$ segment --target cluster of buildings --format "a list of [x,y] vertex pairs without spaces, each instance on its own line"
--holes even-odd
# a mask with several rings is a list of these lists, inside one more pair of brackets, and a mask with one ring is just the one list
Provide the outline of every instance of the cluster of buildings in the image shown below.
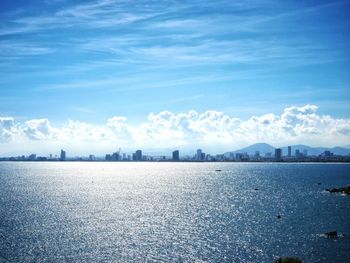
[[50,154],[48,157],[38,156],[35,154],[31,154],[27,156],[8,157],[0,158],[0,161],[105,161],[109,162],[128,161],[167,161],[180,162],[178,161],[187,162],[321,162],[325,161],[346,162],[350,162],[350,156],[346,156],[336,155],[329,151],[325,151],[319,155],[308,155],[308,151],[304,149],[303,151],[296,149],[292,155],[292,147],[288,145],[286,154],[284,154],[282,148],[275,148],[274,153],[270,152],[263,154],[262,156],[258,150],[253,154],[249,154],[246,152],[239,152],[213,155],[207,154],[198,148],[194,155],[188,155],[180,156],[179,150],[174,150],[170,156],[160,155],[162,156],[147,155],[143,154],[141,150],[137,150],[132,154],[121,153],[121,149],[118,151],[111,154],[107,154],[103,157],[97,157],[91,154],[87,157],[67,157],[66,151],[62,149],[59,156]]
[[324,152],[318,155],[308,155],[308,151],[305,149],[302,150],[296,149],[293,155],[292,153],[292,147],[288,145],[286,154],[284,154],[282,148],[276,148],[273,153],[269,152],[262,156],[258,150],[252,156],[245,152],[243,153],[236,153],[235,156],[232,152],[225,161],[236,161],[267,162],[312,162],[335,161],[343,161],[347,162],[350,161],[350,156],[336,155],[328,150],[324,151]]
[[121,154],[121,153],[120,149],[118,152],[115,152],[111,154],[106,154],[105,157],[105,161],[146,161],[145,156],[142,155],[142,150],[138,150],[130,155],[128,155],[125,153]]
[[205,161],[207,156],[205,154],[201,149],[198,149],[196,154],[195,155],[191,157],[189,156],[185,156],[180,158],[180,154],[179,150],[177,150],[173,151],[171,156],[166,156],[162,155],[158,156],[148,155],[144,155],[141,150],[137,150],[133,153],[132,154],[128,154],[124,153],[122,154],[120,150],[111,154],[106,154],[104,160],[107,161]]

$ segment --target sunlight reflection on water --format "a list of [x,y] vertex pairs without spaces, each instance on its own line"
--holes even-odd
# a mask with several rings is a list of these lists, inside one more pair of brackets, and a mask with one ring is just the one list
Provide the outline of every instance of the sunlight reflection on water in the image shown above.
[[[348,184],[350,180],[350,166],[343,164],[299,164],[189,163],[44,163],[4,163],[0,164],[0,210],[1,220],[0,257],[12,262],[63,261],[114,262],[152,261],[271,262],[278,256],[299,256],[307,262],[350,261],[348,249],[350,240],[346,238],[337,241],[320,238],[319,234],[335,229],[341,232],[350,234],[349,197],[321,193],[323,189],[334,186]],[[276,215],[281,215],[281,220],[277,219]]]

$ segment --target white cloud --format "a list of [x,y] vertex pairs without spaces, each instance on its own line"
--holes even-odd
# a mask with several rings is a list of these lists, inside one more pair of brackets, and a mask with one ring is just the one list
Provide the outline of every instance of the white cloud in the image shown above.
[[10,117],[0,117],[0,143],[3,143],[11,140],[13,135],[16,131],[16,124],[15,126],[14,118]]
[[30,120],[25,122],[25,126],[23,129],[24,134],[31,140],[44,140],[55,139],[56,137],[57,130],[53,128],[52,127],[48,119],[33,119],[35,120]]
[[48,119],[35,119],[20,123],[9,117],[0,117],[0,143],[7,146],[6,154],[11,149],[25,152],[32,151],[41,152],[54,151],[62,147],[73,153],[80,154],[111,152],[121,146],[125,151],[140,148],[151,151],[178,148],[189,151],[197,148],[201,148],[214,152],[228,151],[257,142],[266,142],[278,146],[301,143],[316,146],[325,146],[348,145],[350,141],[350,119],[337,119],[330,116],[317,114],[317,105],[306,105],[301,107],[287,107],[279,116],[272,113],[260,116],[253,116],[245,121],[213,110],[200,113],[193,111],[175,114],[168,111],[157,113],[150,113],[146,121],[137,125],[131,125],[125,117],[117,116],[110,118],[102,125],[97,125],[76,121],[69,121],[61,127],[53,127]]

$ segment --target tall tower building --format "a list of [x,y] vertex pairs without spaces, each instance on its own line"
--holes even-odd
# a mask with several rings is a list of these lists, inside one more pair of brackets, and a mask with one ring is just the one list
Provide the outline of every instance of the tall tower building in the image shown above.
[[60,161],[65,161],[66,159],[66,150],[65,152],[62,148],[61,150],[60,157]]
[[172,160],[175,161],[179,161],[179,150],[175,150],[174,152],[173,150],[172,156]]
[[277,148],[276,150],[275,148],[275,160],[277,161],[281,161],[282,159],[282,149],[281,148]]
[[197,161],[201,161],[202,159],[202,150],[201,149],[197,149],[196,158]]
[[137,150],[135,154],[135,160],[138,161],[142,161],[142,151],[141,150]]
[[292,150],[291,146],[288,146],[288,157],[291,157]]

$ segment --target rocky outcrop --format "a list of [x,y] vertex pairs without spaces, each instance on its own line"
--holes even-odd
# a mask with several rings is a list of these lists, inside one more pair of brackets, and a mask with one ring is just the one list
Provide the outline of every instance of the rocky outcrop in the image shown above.
[[302,263],[301,259],[297,257],[281,257],[277,259],[276,258],[275,263]]
[[346,186],[346,187],[335,188],[327,189],[325,190],[331,193],[342,193],[348,195],[350,195],[350,186]]
[[337,231],[330,231],[332,232],[327,232],[325,233],[326,237],[331,238],[337,238],[338,236],[338,235]]

